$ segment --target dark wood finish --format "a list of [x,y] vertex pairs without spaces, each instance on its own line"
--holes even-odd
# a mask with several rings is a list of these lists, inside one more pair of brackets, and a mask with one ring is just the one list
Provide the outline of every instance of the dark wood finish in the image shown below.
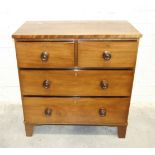
[[34,21],[29,21],[22,25],[12,36],[13,38],[18,39],[137,39],[141,37],[142,36],[131,24],[126,21],[38,21],[32,22]]
[[52,114],[52,109],[50,108],[46,108],[44,112],[45,116],[51,116]]
[[[35,97],[37,98],[29,97],[24,97],[23,101],[24,105],[23,104],[25,111],[25,121],[29,123],[38,124],[45,124],[43,123],[52,124],[94,124],[98,125],[111,124],[126,124],[127,122],[127,117],[129,105],[129,98],[43,98]],[[106,109],[106,115],[103,117],[98,111],[102,108]],[[50,115],[47,116],[44,111],[48,108]]]
[[[16,42],[16,50],[17,54],[18,66],[20,68],[53,68],[70,67],[74,67],[74,43],[72,42]],[[43,53],[43,52],[47,52],[48,54],[48,60],[46,61],[42,61]]]
[[127,126],[119,126],[117,127],[118,129],[118,137],[121,138],[125,138],[126,134]]
[[106,115],[107,110],[104,108],[100,108],[99,111],[99,115],[103,117],[107,116]]
[[[133,79],[133,71],[127,70],[115,70],[117,71],[103,70],[98,71],[90,70],[73,71],[69,70],[57,70],[53,71],[49,70],[41,70],[43,71],[35,70],[20,70],[21,89],[23,95],[36,95],[63,96],[130,96],[131,92],[131,86]],[[47,89],[42,86],[42,83],[46,80],[50,81],[51,84],[49,88]],[[100,84],[102,80],[106,80],[108,83],[108,88],[104,89],[102,88]]]
[[[119,41],[114,41],[96,42],[90,41],[86,42],[86,41],[84,42],[79,42],[78,47],[78,66],[81,67],[114,67],[112,68],[121,67],[134,67],[135,65],[137,52],[138,42],[136,41],[131,41],[133,42],[127,41],[123,41],[125,42]],[[106,53],[104,52],[109,52],[111,56],[112,57],[108,60],[104,60],[106,59],[102,56]]]

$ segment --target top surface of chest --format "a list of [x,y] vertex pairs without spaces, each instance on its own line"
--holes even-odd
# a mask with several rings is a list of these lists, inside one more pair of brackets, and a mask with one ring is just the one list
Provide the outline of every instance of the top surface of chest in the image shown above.
[[33,21],[28,21],[19,28],[12,36],[15,39],[137,39],[141,37],[141,35],[131,24],[126,21],[73,21]]

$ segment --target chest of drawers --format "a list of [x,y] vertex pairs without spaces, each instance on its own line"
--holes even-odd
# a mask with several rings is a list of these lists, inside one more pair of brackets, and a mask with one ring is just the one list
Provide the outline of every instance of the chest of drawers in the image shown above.
[[101,125],[116,126],[118,129],[118,135],[121,139],[125,137],[126,131],[131,94],[139,39],[142,35],[131,25],[125,21],[79,21],[73,22],[65,21],[53,22],[47,21],[41,22],[27,22],[20,27],[12,36],[15,41],[16,52],[22,100],[25,127],[27,136],[32,136],[34,125],[53,124],[65,124],[88,125]]

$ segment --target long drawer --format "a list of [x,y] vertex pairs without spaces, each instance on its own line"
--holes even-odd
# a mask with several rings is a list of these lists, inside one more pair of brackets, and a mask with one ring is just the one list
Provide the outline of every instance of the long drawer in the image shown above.
[[133,77],[133,71],[127,70],[97,70],[99,71],[93,70],[82,70],[78,71],[66,70],[20,70],[20,76],[22,95],[29,95],[62,96],[130,96],[131,92]]
[[23,100],[24,115],[25,120],[27,123],[44,124],[97,124],[95,125],[100,124],[100,125],[105,124],[123,124],[127,123],[127,119],[129,104],[129,98],[53,98],[31,97],[24,97]]
[[129,67],[133,67],[135,66],[137,51],[138,46],[138,42],[136,41],[95,41],[97,42],[91,41],[85,41],[83,42],[79,42],[78,45],[78,66],[81,67],[109,67],[114,68]]

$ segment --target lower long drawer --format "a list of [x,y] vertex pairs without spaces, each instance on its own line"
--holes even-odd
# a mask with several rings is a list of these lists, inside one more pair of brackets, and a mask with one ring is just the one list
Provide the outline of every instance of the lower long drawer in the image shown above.
[[129,106],[130,99],[128,98],[63,98],[37,97],[24,97],[23,99],[23,103],[25,122],[29,123],[40,124],[88,124],[92,125],[117,124],[123,124],[127,123],[127,119]]

